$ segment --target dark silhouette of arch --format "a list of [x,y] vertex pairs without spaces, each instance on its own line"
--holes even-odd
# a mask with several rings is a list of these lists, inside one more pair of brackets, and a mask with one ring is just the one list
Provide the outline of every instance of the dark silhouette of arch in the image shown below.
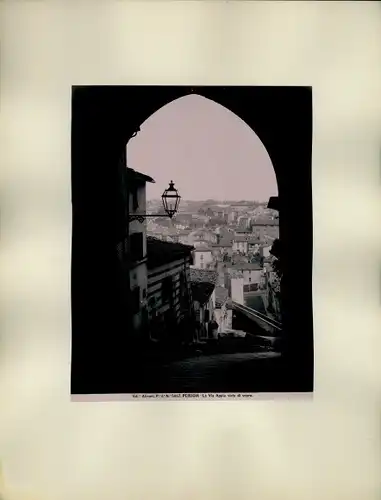
[[308,87],[258,87],[118,86],[73,87],[72,100],[72,211],[73,215],[72,254],[72,393],[117,392],[124,389],[117,384],[129,358],[128,334],[124,320],[125,304],[121,304],[115,283],[114,254],[119,209],[115,194],[118,188],[118,169],[124,158],[126,143],[144,121],[166,104],[194,92],[219,104],[234,113],[250,127],[259,138],[268,152],[275,171],[278,185],[278,204],[284,273],[282,289],[283,317],[285,340],[285,370],[282,377],[283,385],[273,390],[298,391],[311,391],[313,386],[312,259],[312,198],[311,175],[312,133],[312,90]]

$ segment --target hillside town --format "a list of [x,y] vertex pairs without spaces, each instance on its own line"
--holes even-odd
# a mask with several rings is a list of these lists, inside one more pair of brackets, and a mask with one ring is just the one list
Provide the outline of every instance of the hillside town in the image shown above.
[[[234,314],[232,303],[247,306],[280,323],[280,274],[278,269],[276,248],[279,243],[279,231],[278,212],[268,207],[268,203],[249,201],[188,201],[178,198],[176,207],[170,212],[161,200],[146,200],[146,184],[155,181],[150,177],[127,167],[129,226],[127,246],[121,241],[118,247],[119,259],[128,261],[128,278],[131,297],[131,327],[136,337],[152,344],[175,345],[198,345],[238,334],[234,324]],[[177,193],[171,181],[170,187]]]

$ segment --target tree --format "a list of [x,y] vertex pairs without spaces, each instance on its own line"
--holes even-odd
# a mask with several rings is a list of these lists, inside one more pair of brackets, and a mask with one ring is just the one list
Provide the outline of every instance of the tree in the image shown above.
[[276,239],[274,241],[269,254],[273,255],[274,259],[272,263],[272,266],[276,276],[276,278],[271,285],[272,292],[279,305],[281,301],[281,287],[283,275],[282,256],[282,251],[280,240]]
[[281,263],[279,259],[275,259],[272,264],[274,271],[279,279],[281,280],[283,275]]

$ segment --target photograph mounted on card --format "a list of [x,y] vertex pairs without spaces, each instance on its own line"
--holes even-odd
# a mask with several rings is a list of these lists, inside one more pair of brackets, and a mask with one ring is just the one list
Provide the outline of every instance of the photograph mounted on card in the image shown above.
[[312,197],[311,174],[312,136],[312,91],[311,87],[201,86],[81,86],[72,88],[72,334],[71,393],[74,399],[118,395],[133,400],[169,400],[244,399],[259,393],[309,393],[313,391],[312,236]]

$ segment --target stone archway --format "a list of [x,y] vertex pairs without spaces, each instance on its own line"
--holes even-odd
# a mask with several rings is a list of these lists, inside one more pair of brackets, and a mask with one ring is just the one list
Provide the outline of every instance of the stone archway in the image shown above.
[[[243,87],[131,86],[100,86],[96,87],[77,87],[73,89],[72,110],[72,195],[73,217],[72,258],[72,392],[91,391],[90,387],[104,387],[106,392],[112,387],[116,392],[115,380],[119,371],[128,358],[125,328],[123,324],[122,304],[116,290],[113,269],[113,257],[118,210],[115,195],[118,185],[118,167],[127,142],[145,120],[163,106],[176,99],[194,92],[225,107],[242,119],[259,137],[271,158],[278,185],[279,228],[285,269],[283,290],[284,322],[289,363],[288,368],[293,372],[294,390],[312,390],[313,376],[312,264],[312,199],[311,176],[312,122],[312,88],[302,87]],[[108,376],[96,372],[100,361],[115,356],[116,351],[119,356]],[[93,354],[89,360],[89,349]]]

